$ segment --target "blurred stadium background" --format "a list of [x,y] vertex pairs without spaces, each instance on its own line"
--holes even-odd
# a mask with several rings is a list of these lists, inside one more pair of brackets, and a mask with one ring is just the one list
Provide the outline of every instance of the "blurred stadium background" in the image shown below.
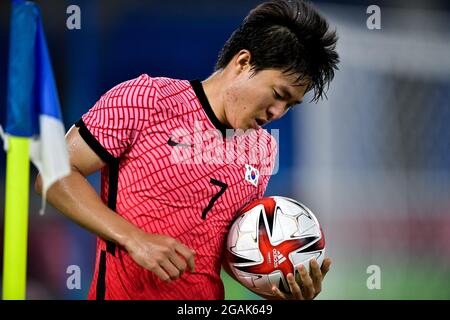
[[[295,198],[309,206],[322,222],[327,242],[327,252],[334,262],[319,299],[450,299],[450,4],[445,1],[371,1],[347,0],[343,1],[313,1],[330,20],[340,36],[338,47],[342,63],[328,94],[329,99],[316,105],[306,104],[270,127],[280,129],[280,170],[271,180],[266,195],[283,195]],[[204,79],[211,73],[220,48],[241,20],[260,1],[195,1],[44,0],[36,2],[40,5],[67,129],[96,102],[100,95],[116,84],[144,73],[183,79]],[[50,208],[44,217],[39,217],[40,199],[31,188],[30,209],[27,299],[84,299],[89,288],[94,264],[95,238]],[[4,125],[5,115],[10,1],[0,1],[0,123]],[[258,299],[225,275],[226,299]],[[66,284],[68,265],[79,265],[82,273],[82,290],[68,290]],[[68,30],[66,9],[71,3],[81,7],[81,30]],[[381,7],[381,30],[368,30],[366,9],[371,3]],[[367,288],[367,268],[372,265],[380,266],[382,288],[373,291]],[[0,232],[3,228],[5,167],[5,154],[0,152]],[[99,188],[99,176],[89,178],[92,184]],[[3,249],[3,232],[0,233],[0,257]]]

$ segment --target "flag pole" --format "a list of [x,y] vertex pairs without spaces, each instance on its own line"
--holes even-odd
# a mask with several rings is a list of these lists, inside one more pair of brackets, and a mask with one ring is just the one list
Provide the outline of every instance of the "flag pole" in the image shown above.
[[30,163],[29,158],[29,139],[20,137],[8,136],[7,168],[6,177],[6,190],[5,201],[4,244],[3,273],[3,290],[2,295],[4,300],[23,300],[26,298],[27,252],[28,214],[29,192]]

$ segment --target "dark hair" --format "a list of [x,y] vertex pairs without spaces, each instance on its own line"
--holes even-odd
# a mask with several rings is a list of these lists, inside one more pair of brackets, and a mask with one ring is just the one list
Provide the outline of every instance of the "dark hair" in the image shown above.
[[289,74],[299,74],[297,81],[306,80],[310,82],[308,90],[314,90],[314,96],[312,100],[316,102],[321,98],[326,95],[325,91],[334,77],[334,70],[338,70],[339,57],[335,49],[338,38],[335,31],[329,30],[329,24],[310,4],[300,0],[276,0],[261,4],[251,11],[239,27],[231,36],[225,44],[220,53],[215,69],[219,70],[225,68],[236,54],[243,49],[249,50],[252,56],[251,65],[254,73],[266,69],[277,69]]

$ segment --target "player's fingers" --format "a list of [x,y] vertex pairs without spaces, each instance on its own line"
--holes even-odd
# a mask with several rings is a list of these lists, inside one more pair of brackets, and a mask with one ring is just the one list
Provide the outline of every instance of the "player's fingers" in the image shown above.
[[174,266],[170,260],[165,260],[159,264],[170,277],[170,279],[175,280],[179,278],[180,276],[180,270],[179,270]]
[[305,299],[310,300],[314,298],[315,292],[312,279],[311,278],[305,267],[301,264],[300,264],[298,268],[299,274],[300,272],[301,284],[302,294]]
[[318,263],[315,258],[310,261],[310,272],[314,287],[316,296],[321,292],[322,288],[322,283],[323,277]]
[[287,276],[287,280],[290,288],[293,299],[298,300],[303,300],[303,296],[299,285],[295,280],[295,278],[293,274],[288,274]]
[[187,265],[187,263],[175,252],[169,256],[170,261],[180,272],[180,276],[185,272]]
[[282,292],[275,286],[273,286],[272,289],[273,294],[274,294],[276,299],[281,300],[287,300],[287,299],[286,295]]
[[186,259],[187,264],[191,273],[194,272],[195,268],[195,263],[194,259],[195,255],[195,251],[194,251],[190,249],[184,245],[180,243],[179,243],[177,247],[176,246],[176,251],[182,256]]
[[325,258],[322,264],[321,270],[322,276],[322,280],[323,280],[325,276],[330,269],[331,263],[331,259],[329,258]]
[[156,276],[160,279],[165,282],[170,282],[171,280],[169,274],[160,267],[159,265],[155,264],[155,266],[148,269],[151,271],[156,274]]

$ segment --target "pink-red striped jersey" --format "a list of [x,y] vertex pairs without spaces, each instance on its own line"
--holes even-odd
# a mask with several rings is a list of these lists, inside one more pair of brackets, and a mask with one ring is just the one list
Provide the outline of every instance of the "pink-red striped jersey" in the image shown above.
[[110,208],[138,227],[150,233],[170,235],[196,251],[195,264],[195,273],[186,273],[179,279],[170,283],[163,282],[154,274],[135,263],[123,248],[98,238],[95,271],[88,299],[224,299],[224,289],[220,277],[221,261],[225,238],[229,227],[239,209],[250,202],[263,196],[274,165],[276,150],[276,140],[263,129],[222,138],[220,134],[227,129],[214,115],[200,81],[188,81],[163,78],[152,78],[144,74],[137,78],[120,84],[109,91],[77,123],[80,134],[89,145],[107,164],[101,171],[101,198]]

